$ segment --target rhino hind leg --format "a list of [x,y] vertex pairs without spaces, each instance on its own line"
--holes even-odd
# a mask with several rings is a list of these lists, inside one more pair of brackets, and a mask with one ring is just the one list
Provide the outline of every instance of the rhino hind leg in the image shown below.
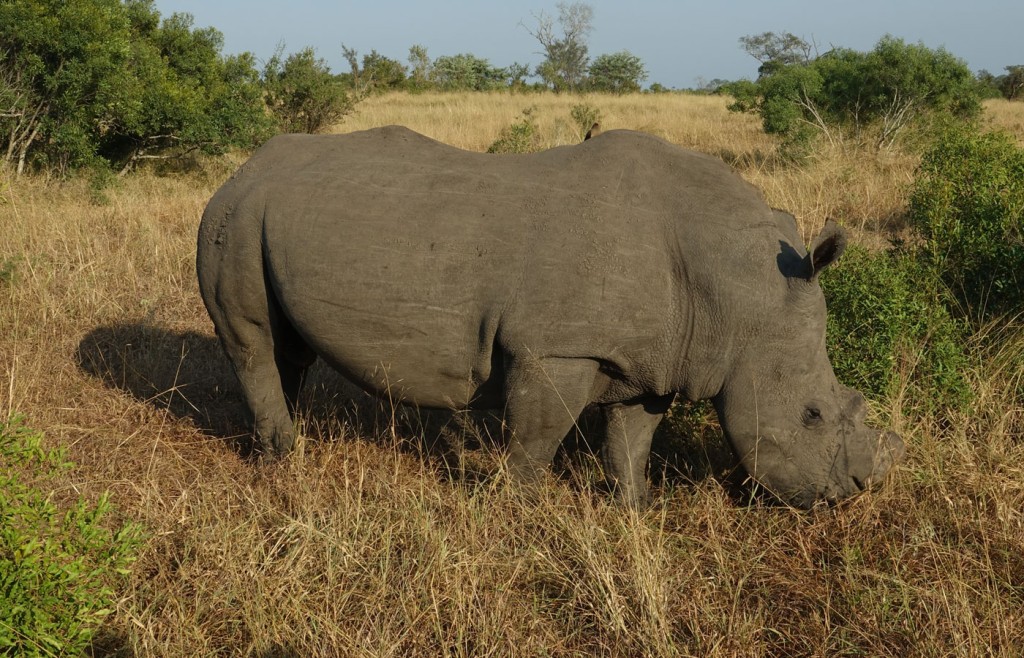
[[598,363],[587,359],[542,359],[528,357],[520,359],[512,359],[506,364],[505,385],[505,420],[509,443],[508,465],[513,478],[529,486],[534,485],[542,478],[562,441],[576,423],[578,418],[589,402],[595,379],[598,373]]
[[272,301],[266,321],[254,322],[244,317],[222,314],[217,328],[226,352],[236,374],[253,421],[258,448],[264,458],[283,456],[293,449],[296,437],[293,416],[305,373],[316,357]]
[[282,389],[289,414],[294,415],[304,379],[309,368],[315,361],[317,356],[281,312],[273,314],[272,331],[275,361],[280,378]]
[[620,503],[635,508],[641,508],[647,503],[648,495],[646,473],[653,433],[674,399],[674,395],[666,395],[630,404],[610,404],[603,408],[607,429],[607,435],[603,449],[603,457],[609,485]]

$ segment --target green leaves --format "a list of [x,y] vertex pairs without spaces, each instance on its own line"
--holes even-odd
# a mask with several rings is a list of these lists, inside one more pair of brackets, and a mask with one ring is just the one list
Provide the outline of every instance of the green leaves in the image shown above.
[[283,59],[280,49],[266,64],[263,75],[266,93],[266,103],[277,119],[281,130],[288,132],[316,133],[328,127],[350,112],[355,103],[355,99],[350,99],[341,83],[333,77],[325,60],[317,57],[314,49],[306,48]]
[[584,82],[589,58],[586,39],[593,28],[593,9],[590,5],[580,2],[560,2],[556,5],[559,12],[557,21],[562,34],[558,36],[554,27],[555,19],[543,12],[533,16],[538,23],[535,29],[525,28],[535,38],[544,50],[545,60],[536,67],[535,73],[544,80],[544,83],[557,92],[578,90]]
[[586,102],[573,105],[570,109],[570,114],[579,132],[580,139],[583,140],[585,136],[598,121],[601,118],[600,111],[595,107]]
[[517,154],[534,152],[540,150],[540,141],[535,117],[536,107],[534,106],[523,110],[521,118],[514,123],[502,129],[498,139],[488,147],[487,152],[494,154]]
[[983,319],[1024,313],[1024,152],[1008,134],[995,132],[982,133],[970,126],[955,126],[946,130],[925,154],[911,196],[909,221],[925,240],[924,257],[973,316]]
[[880,254],[853,247],[834,271],[828,271],[821,282],[829,305],[828,336],[833,364],[839,379],[875,398],[899,397],[921,410],[966,409],[971,401],[970,373],[978,368],[977,354],[999,349],[1007,333],[990,329],[1024,313],[1024,151],[1006,133],[983,133],[968,123],[947,127],[924,155],[912,191],[908,219],[916,234],[910,244]]
[[616,53],[600,55],[590,64],[587,85],[591,90],[621,94],[640,91],[641,83],[647,79],[647,73],[640,58],[627,51],[621,51]]
[[44,450],[41,435],[26,428],[19,416],[0,424],[0,521],[0,654],[26,656],[80,655],[87,647],[96,629],[113,609],[117,576],[126,575],[141,542],[141,528],[129,523],[112,532],[106,526],[111,507],[106,493],[93,505],[80,498],[63,507],[56,500],[55,490],[72,466],[62,450]]
[[736,88],[739,95],[730,110],[756,112],[761,116],[765,132],[779,135],[789,143],[805,143],[819,133],[835,140],[841,134],[872,138],[878,146],[889,146],[909,128],[926,126],[931,118],[942,115],[965,120],[977,116],[981,110],[977,86],[966,64],[943,49],[932,50],[921,44],[910,44],[887,35],[868,53],[842,48],[836,48],[814,59],[791,57],[764,61],[758,82]]
[[[254,146],[270,135],[270,123],[265,113],[251,56],[239,58],[222,57],[223,36],[214,28],[195,28],[190,14],[174,14],[163,21],[149,0],[22,0],[14,3],[0,3],[0,101],[18,110],[0,115],[0,152],[21,171],[32,165],[61,174],[92,164],[127,168],[145,159],[177,157],[193,151],[218,152],[231,145]],[[246,63],[251,73],[239,76],[239,62]]]
[[494,90],[506,87],[508,83],[508,71],[492,66],[489,61],[471,54],[459,54],[452,56],[440,56],[434,62],[431,69],[431,79],[438,88],[445,91],[464,90],[483,91]]
[[850,246],[837,266],[823,272],[821,283],[828,305],[828,349],[835,372],[842,382],[877,400],[897,398],[900,386],[907,386],[911,393],[903,397],[904,403],[916,405],[920,411],[933,412],[943,409],[962,409],[970,400],[970,388],[964,374],[969,363],[965,342],[969,327],[949,314],[943,287],[913,254],[901,251],[873,252],[858,246]]

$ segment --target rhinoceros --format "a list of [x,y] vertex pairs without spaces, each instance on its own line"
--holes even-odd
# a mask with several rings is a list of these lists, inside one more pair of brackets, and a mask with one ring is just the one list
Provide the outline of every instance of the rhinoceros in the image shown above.
[[802,507],[846,497],[880,481],[904,450],[899,435],[865,426],[865,398],[836,381],[825,347],[826,304],[817,279],[841,254],[847,241],[841,227],[829,222],[806,251],[792,215],[769,208],[758,192],[719,160],[642,133],[611,130],[585,142],[528,155],[494,155],[463,151],[394,125],[345,135],[282,135],[269,140],[216,192],[205,211],[198,234],[197,269],[202,297],[243,390],[262,452],[276,456],[290,452],[296,437],[292,415],[305,370],[318,356],[366,390],[426,408],[497,410],[508,433],[508,470],[527,485],[540,477],[585,408],[597,406],[607,420],[603,452],[606,473],[615,494],[629,506],[647,500],[646,467],[654,430],[677,395],[693,400],[711,399],[730,447],[752,480],[785,502]]

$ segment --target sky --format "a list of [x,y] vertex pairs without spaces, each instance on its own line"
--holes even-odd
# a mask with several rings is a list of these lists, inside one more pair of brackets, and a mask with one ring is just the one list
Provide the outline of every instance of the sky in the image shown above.
[[[1024,40],[1020,37],[1024,19],[1024,0],[752,0],[619,0],[588,0],[593,10],[593,31],[588,38],[590,57],[626,50],[641,58],[649,73],[646,86],[656,82],[670,88],[690,88],[714,79],[756,78],[758,63],[740,48],[738,38],[770,31],[794,33],[823,52],[839,46],[867,52],[886,34],[933,48],[942,47],[965,61],[973,72],[983,69],[998,75],[1009,65],[1024,64]],[[249,51],[265,62],[282,42],[287,54],[311,45],[335,72],[348,72],[341,45],[356,49],[361,57],[372,50],[406,64],[410,45],[424,45],[431,59],[468,52],[502,68],[516,61],[534,67],[543,60],[539,45],[526,28],[536,28],[536,13],[557,16],[556,0],[435,0],[431,2],[407,0],[155,0],[162,17],[181,11],[194,15],[196,27],[215,27],[224,34],[226,55]]]

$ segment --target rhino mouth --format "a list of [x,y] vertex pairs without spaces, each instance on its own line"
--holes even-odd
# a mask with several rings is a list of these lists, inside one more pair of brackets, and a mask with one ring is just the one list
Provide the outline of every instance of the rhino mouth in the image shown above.
[[[851,462],[833,462],[832,467],[826,473],[809,466],[802,467],[780,453],[773,455],[776,459],[770,459],[751,465],[741,462],[754,484],[783,504],[802,509],[809,509],[820,506],[833,506],[864,492],[875,489],[883,483],[893,466],[903,459],[905,448],[903,441],[895,432],[881,431],[873,443],[869,457]],[[816,477],[811,474],[816,471],[820,474]],[[779,446],[774,441],[770,445]]]

